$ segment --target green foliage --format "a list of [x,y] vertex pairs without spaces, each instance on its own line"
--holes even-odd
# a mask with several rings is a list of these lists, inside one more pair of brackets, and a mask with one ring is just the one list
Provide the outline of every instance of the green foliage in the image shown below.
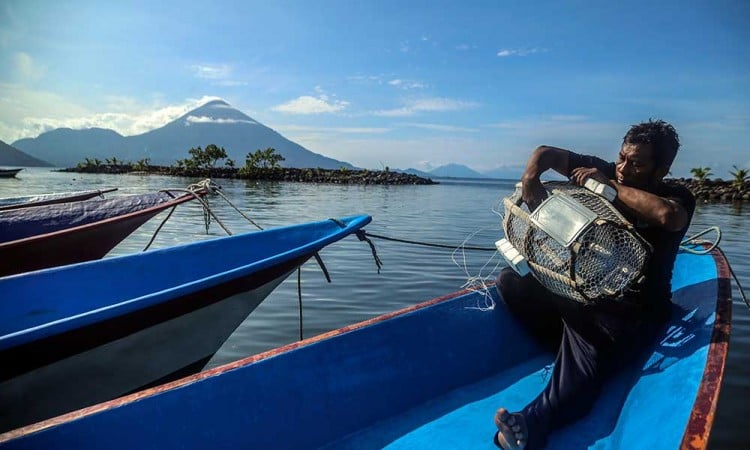
[[77,164],[77,168],[81,169],[96,168],[100,167],[102,165],[102,161],[96,158],[90,158],[86,157],[84,161]]
[[699,181],[705,181],[712,173],[710,167],[698,167],[690,169],[690,171],[694,178],[695,178]]
[[131,166],[134,171],[147,171],[149,168],[150,162],[150,158],[146,158],[139,160]]
[[245,171],[252,171],[256,169],[264,169],[280,167],[279,162],[286,160],[283,156],[277,153],[275,149],[269,147],[268,149],[262,150],[258,149],[253,153],[248,153],[246,158],[245,167],[244,166]]
[[226,163],[225,161],[225,166],[229,168],[234,168],[236,165],[235,161],[232,159],[227,159]]
[[192,158],[191,158],[197,168],[204,168],[206,169],[215,167],[216,163],[221,159],[227,158],[227,153],[223,147],[219,147],[214,144],[210,144],[203,150],[200,146],[196,148],[191,148],[188,152]]
[[735,189],[739,191],[743,188],[746,181],[750,178],[748,169],[741,169],[734,165],[733,164],[734,171],[730,171],[730,174],[733,176],[732,185]]
[[196,163],[194,159],[178,159],[177,162],[177,168],[183,170],[190,170],[197,169],[198,167],[198,163]]

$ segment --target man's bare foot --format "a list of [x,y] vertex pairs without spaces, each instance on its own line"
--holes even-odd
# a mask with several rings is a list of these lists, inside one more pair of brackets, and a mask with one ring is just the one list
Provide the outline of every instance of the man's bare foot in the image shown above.
[[496,440],[504,450],[523,450],[526,446],[528,438],[528,431],[526,425],[525,419],[522,414],[518,413],[511,414],[504,408],[499,408],[495,415],[495,423],[499,431],[496,433]]

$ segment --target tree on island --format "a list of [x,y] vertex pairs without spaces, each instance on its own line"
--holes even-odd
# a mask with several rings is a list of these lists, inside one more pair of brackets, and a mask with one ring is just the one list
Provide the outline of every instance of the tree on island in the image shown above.
[[280,167],[280,162],[286,160],[283,156],[277,153],[275,149],[270,147],[264,150],[257,149],[254,153],[247,153],[245,168],[249,170],[259,169],[271,169]]
[[196,148],[191,148],[189,152],[196,168],[206,168],[204,169],[214,168],[219,159],[227,158],[227,154],[224,148],[210,143],[204,150],[200,146]]
[[146,172],[149,170],[150,162],[150,158],[144,158],[139,160],[131,166],[134,171],[144,172]]
[[706,180],[712,173],[710,167],[698,167],[690,169],[691,174],[695,177],[697,181],[702,182]]
[[741,169],[734,165],[733,164],[734,171],[730,171],[730,173],[734,178],[732,182],[732,185],[735,190],[740,191],[742,190],[746,181],[750,178],[748,169]]

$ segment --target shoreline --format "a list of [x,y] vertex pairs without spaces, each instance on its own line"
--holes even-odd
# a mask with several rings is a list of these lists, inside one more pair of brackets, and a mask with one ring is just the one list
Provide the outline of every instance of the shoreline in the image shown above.
[[[146,174],[188,177],[240,179],[258,181],[277,181],[358,185],[436,185],[438,181],[402,172],[370,170],[307,168],[257,168],[244,173],[238,168],[217,167],[205,169],[149,165],[145,167],[135,167],[129,164],[79,167],[58,169],[62,172],[118,174]],[[692,192],[698,202],[705,203],[739,203],[750,202],[750,181],[745,181],[740,187],[732,180],[714,179],[699,180],[692,178],[665,178],[663,183],[673,186],[684,186]]]
[[202,168],[182,168],[167,166],[156,166],[152,165],[134,168],[129,164],[121,165],[108,165],[68,168],[60,169],[61,172],[119,174],[145,174],[209,178],[224,178],[263,181],[278,181],[316,183],[369,185],[433,185],[439,183],[429,178],[425,178],[406,173],[389,171],[356,170],[343,168],[339,169],[305,168],[257,168],[244,173],[236,168],[219,167],[206,169]]
[[689,189],[695,197],[697,202],[702,203],[733,203],[750,202],[750,181],[746,181],[739,187],[733,181],[720,179],[713,179],[699,180],[691,178],[672,178],[663,180],[665,184],[675,186],[683,186]]

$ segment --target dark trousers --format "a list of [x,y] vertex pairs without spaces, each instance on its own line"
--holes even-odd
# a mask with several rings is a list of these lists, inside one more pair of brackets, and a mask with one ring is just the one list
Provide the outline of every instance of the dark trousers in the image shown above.
[[644,343],[655,328],[653,322],[642,320],[643,313],[635,305],[618,303],[599,306],[587,306],[551,293],[530,275],[521,277],[510,268],[505,268],[497,277],[497,288],[508,308],[545,346],[556,353],[555,365],[547,385],[543,391],[520,412],[525,416],[529,434],[527,449],[531,450],[544,447],[550,432],[585,416],[593,407],[606,377],[613,369],[616,362],[622,363],[622,357],[635,355],[634,347]]

